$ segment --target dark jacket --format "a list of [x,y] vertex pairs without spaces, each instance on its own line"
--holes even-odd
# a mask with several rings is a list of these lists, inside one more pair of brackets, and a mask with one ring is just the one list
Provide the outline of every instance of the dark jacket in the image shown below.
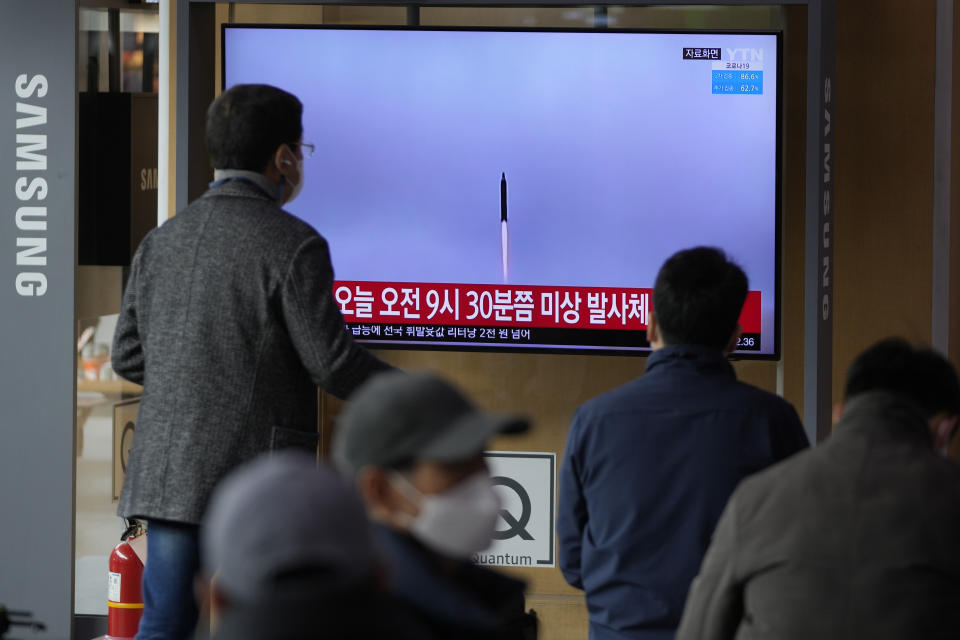
[[213,188],[143,239],[133,259],[115,334],[112,361],[116,373],[144,386],[137,426],[117,514],[198,524],[214,484],[230,469],[283,441],[287,434],[317,434],[317,386],[343,397],[385,365],[351,340],[331,291],[333,274],[326,242],[312,227],[282,210],[274,199],[250,183],[234,180]]
[[375,539],[388,565],[390,591],[414,613],[419,623],[429,630],[431,637],[454,640],[535,640],[537,632],[537,621],[534,612],[525,613],[524,583],[473,563],[439,556],[427,549],[413,538],[387,526],[374,524]]
[[807,446],[807,439],[794,409],[780,397],[736,380],[732,366],[718,349],[683,345],[662,347],[649,356],[644,376],[581,405],[572,421],[560,473],[558,520],[559,565],[568,583],[585,590],[589,613],[591,640],[628,638],[671,638],[678,624],[691,580],[696,574],[725,503],[741,479]]
[[388,594],[372,588],[347,588],[329,584],[329,579],[297,579],[281,581],[270,591],[253,602],[231,604],[221,619],[217,621],[211,640],[436,640],[416,620],[403,604]]
[[711,640],[725,638],[790,640],[867,638],[873,640],[957,638],[960,634],[960,467],[936,455],[925,419],[910,405],[893,396],[875,392],[854,397],[848,404],[834,434],[823,444],[745,481],[734,494],[720,522],[698,578],[694,582],[677,638],[685,640]]

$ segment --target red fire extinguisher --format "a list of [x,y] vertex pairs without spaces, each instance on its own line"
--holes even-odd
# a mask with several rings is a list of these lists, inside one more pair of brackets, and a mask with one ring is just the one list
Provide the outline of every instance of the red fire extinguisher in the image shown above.
[[146,537],[140,524],[134,521],[127,529],[121,538],[121,542],[115,546],[109,558],[108,591],[108,639],[113,640],[123,640],[132,639],[136,634],[144,607],[141,589],[141,585],[144,566]]

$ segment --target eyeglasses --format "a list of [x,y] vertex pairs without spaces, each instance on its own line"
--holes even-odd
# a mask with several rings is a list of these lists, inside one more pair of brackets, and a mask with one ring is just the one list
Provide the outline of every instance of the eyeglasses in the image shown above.
[[302,142],[298,143],[293,143],[300,147],[303,157],[307,159],[311,158],[315,155],[316,147],[313,143],[307,143]]

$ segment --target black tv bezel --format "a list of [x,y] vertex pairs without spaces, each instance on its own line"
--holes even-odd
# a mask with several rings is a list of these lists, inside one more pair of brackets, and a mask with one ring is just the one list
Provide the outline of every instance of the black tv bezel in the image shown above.
[[[736,350],[728,356],[732,360],[778,361],[781,357],[782,313],[782,238],[784,126],[783,111],[783,53],[784,29],[654,29],[595,27],[517,27],[491,26],[395,25],[293,24],[289,23],[222,23],[220,35],[220,92],[226,90],[226,32],[230,29],[274,29],[360,31],[405,31],[418,32],[441,31],[466,32],[563,33],[654,34],[725,35],[771,35],[776,37],[777,56],[775,133],[775,217],[774,348],[772,353],[756,353]],[[445,344],[370,340],[361,338],[355,338],[358,342],[374,349],[420,351],[479,352],[537,354],[588,355],[648,357],[653,351],[648,347],[631,350],[584,347],[568,347],[560,346],[528,347],[509,345],[499,346],[493,343],[476,344]]]

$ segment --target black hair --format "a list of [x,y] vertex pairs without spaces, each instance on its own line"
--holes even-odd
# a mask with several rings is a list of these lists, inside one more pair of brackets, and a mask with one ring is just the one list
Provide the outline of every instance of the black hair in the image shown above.
[[875,344],[860,354],[855,360],[848,371],[844,394],[847,400],[861,393],[880,390],[895,393],[913,402],[928,419],[941,412],[945,411],[951,415],[960,414],[960,383],[953,365],[940,354],[930,348],[915,348],[902,338],[888,338]]
[[710,247],[696,247],[675,253],[663,264],[656,278],[653,296],[653,304],[661,337],[666,344],[694,344],[722,350],[726,347],[735,329],[747,295],[748,281],[742,269],[728,258],[723,251]]
[[230,169],[263,172],[277,148],[283,144],[293,144],[299,142],[302,136],[302,104],[298,98],[287,92],[269,85],[241,84],[230,88],[213,101],[207,111],[206,126],[206,140],[212,166],[216,169]]

